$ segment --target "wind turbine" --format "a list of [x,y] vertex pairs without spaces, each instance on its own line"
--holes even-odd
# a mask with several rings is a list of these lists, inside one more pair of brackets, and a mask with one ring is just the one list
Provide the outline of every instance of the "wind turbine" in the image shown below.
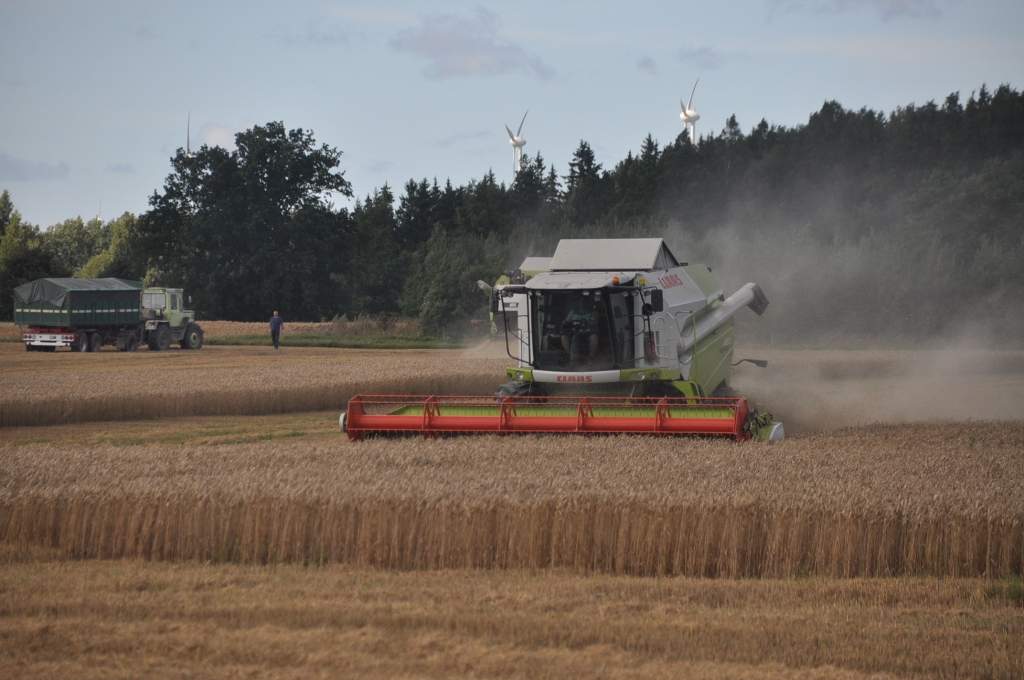
[[521,135],[523,127],[528,110],[524,114],[515,135],[511,130],[506,123],[505,127],[509,137],[509,142],[513,147],[513,175],[517,174],[521,169],[522,165],[523,148],[528,141]]
[[699,81],[699,77],[694,84],[688,104],[684,105],[682,100],[680,100],[680,106],[681,110],[679,115],[685,129],[688,133],[691,144],[696,144],[695,124],[701,117],[693,107],[693,99],[696,88]]

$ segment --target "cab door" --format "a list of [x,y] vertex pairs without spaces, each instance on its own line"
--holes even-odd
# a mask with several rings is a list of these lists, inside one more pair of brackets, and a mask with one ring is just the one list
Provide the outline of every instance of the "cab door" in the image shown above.
[[182,308],[181,292],[168,292],[167,295],[169,299],[169,311],[168,318],[171,326],[176,328],[181,326]]

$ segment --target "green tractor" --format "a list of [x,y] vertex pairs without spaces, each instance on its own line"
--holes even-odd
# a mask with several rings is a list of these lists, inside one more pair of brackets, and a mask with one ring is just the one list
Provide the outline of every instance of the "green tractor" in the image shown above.
[[194,310],[184,309],[183,289],[175,288],[150,287],[144,289],[142,297],[142,314],[144,321],[144,339],[151,351],[162,351],[168,349],[172,341],[178,343],[181,348],[194,350],[202,347],[204,337],[202,328],[196,323]]

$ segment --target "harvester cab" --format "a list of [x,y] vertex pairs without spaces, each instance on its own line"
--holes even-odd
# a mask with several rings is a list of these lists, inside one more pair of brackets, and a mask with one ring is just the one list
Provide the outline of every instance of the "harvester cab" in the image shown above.
[[[733,318],[744,306],[762,315],[769,302],[757,284],[747,283],[727,298],[709,266],[679,262],[660,238],[643,239],[562,239],[546,270],[520,284],[510,283],[495,290],[496,308],[509,313],[502,314],[506,353],[517,364],[507,370],[508,382],[501,386],[488,409],[470,397],[415,397],[401,409],[390,411],[371,397],[355,397],[343,424],[352,437],[371,431],[405,428],[399,420],[387,416],[417,415],[405,423],[420,431],[629,432],[729,435],[739,439],[778,441],[784,436],[782,423],[750,408],[745,398],[733,396],[729,385],[733,363],[734,335]],[[384,409],[378,418],[366,410],[369,405]]]
[[506,289],[518,286],[539,273],[549,271],[551,258],[530,256],[524,259],[518,268],[500,276],[493,286],[479,282],[481,288],[486,290],[490,296],[490,312],[491,334],[496,335],[510,328],[514,328],[517,321],[519,304],[525,304],[525,300],[520,296],[505,293]]

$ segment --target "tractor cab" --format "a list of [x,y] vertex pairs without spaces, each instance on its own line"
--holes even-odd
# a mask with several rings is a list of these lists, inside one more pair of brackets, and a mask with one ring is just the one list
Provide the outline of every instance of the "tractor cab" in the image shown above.
[[148,322],[166,321],[171,328],[182,328],[195,318],[194,311],[185,309],[183,289],[179,288],[154,288],[145,288],[142,297],[142,307],[144,319]]

